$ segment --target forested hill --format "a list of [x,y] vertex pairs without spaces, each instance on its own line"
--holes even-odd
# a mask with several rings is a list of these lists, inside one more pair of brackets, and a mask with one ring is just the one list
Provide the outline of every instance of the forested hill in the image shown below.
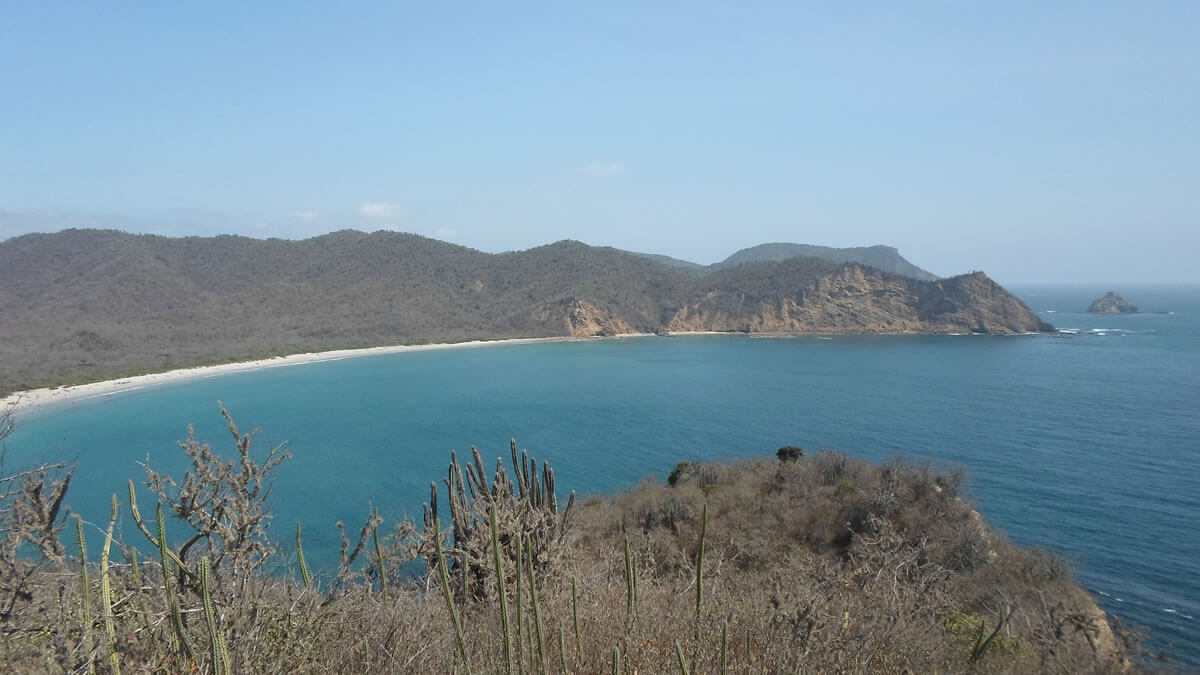
[[800,257],[814,257],[841,263],[850,262],[862,264],[887,272],[926,281],[937,280],[937,276],[914,265],[900,255],[897,248],[879,245],[867,247],[838,248],[790,243],[767,243],[738,251],[714,267],[721,268],[729,268],[749,262],[777,261]]
[[838,248],[794,243],[767,243],[739,250],[723,261],[707,266],[658,254],[634,253],[639,256],[663,263],[700,276],[750,263],[783,261],[788,259],[806,257],[817,258],[837,263],[856,263],[894,274],[927,281],[938,280],[937,276],[909,262],[894,247],[879,245],[867,247]]
[[71,230],[22,236],[0,243],[0,392],[114,377],[184,366],[343,347],[507,337],[600,335],[675,330],[798,332],[953,332],[1020,333],[1049,328],[1020,302],[981,273],[935,281],[920,281],[860,265],[808,258],[746,264],[699,276],[674,266],[618,250],[565,241],[520,252],[489,254],[409,233],[341,231],[303,241],[261,240],[235,236],[173,238],[93,230]]

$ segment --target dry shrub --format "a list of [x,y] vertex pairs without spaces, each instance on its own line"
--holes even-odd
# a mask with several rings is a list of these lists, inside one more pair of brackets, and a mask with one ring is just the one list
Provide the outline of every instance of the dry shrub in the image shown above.
[[147,485],[174,516],[191,526],[194,531],[178,552],[179,560],[186,566],[191,548],[198,543],[209,561],[218,584],[230,581],[239,593],[276,551],[267,534],[267,526],[271,517],[267,504],[273,487],[272,472],[291,456],[283,444],[273,448],[259,461],[251,454],[253,439],[259,432],[258,428],[247,434],[241,433],[229,412],[218,402],[219,408],[234,442],[237,454],[235,459],[227,460],[213,451],[210,444],[196,440],[193,427],[189,425],[187,439],[178,444],[192,463],[180,483],[169,475],[157,473],[146,461]]
[[[957,496],[962,480],[898,460],[880,468],[828,452],[787,461],[761,460],[688,466],[670,487],[650,481],[611,499],[589,498],[576,505],[569,521],[556,512],[549,470],[514,452],[513,480],[502,467],[487,481],[477,454],[467,466],[452,462],[445,485],[451,507],[443,541],[401,523],[390,537],[376,537],[386,526],[372,513],[355,543],[347,538],[346,573],[332,589],[254,570],[237,598],[207,600],[194,588],[173,584],[160,563],[128,558],[81,584],[77,562],[72,572],[44,570],[31,579],[32,603],[47,609],[39,620],[22,617],[23,638],[6,637],[4,667],[19,672],[110,669],[113,655],[126,671],[299,672],[610,672],[615,651],[625,672],[680,672],[681,661],[693,672],[1118,672],[1136,667],[1121,658],[1133,647],[1114,640],[1102,616],[1062,563],[1045,552],[1022,550],[986,530],[980,517]],[[411,557],[448,568],[413,580],[400,573]],[[212,628],[226,641],[228,660],[208,648]],[[202,474],[228,488],[237,471]],[[514,547],[519,540],[534,554],[519,566]],[[108,641],[101,618],[113,620],[115,640]],[[180,632],[193,647],[186,655],[179,644]],[[83,608],[90,608],[94,622],[80,622]],[[105,597],[97,576],[112,590]]]
[[61,535],[65,522],[64,500],[75,468],[61,464],[47,464],[11,473],[6,470],[4,442],[12,431],[15,401],[0,408],[0,629],[5,637],[5,649],[12,649],[14,636],[18,639],[22,633],[39,631],[51,612],[52,605],[43,604],[35,594],[38,577],[61,569],[65,561]]

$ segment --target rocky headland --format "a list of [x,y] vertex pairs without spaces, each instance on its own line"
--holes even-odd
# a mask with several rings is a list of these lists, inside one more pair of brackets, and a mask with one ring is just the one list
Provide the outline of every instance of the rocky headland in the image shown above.
[[[302,241],[262,240],[231,236],[173,238],[95,230],[67,230],[59,233],[24,235],[0,244],[0,393],[117,378],[181,368],[339,349],[529,337],[584,337],[673,332],[1015,334],[1053,330],[1020,301],[981,272],[938,279],[904,261],[888,246],[856,250],[774,245],[750,249],[750,260],[689,268],[616,249],[566,241],[517,252],[491,254],[407,233],[342,231]],[[845,258],[852,254],[890,267],[886,270]],[[801,251],[830,257],[794,256]]]
[[845,264],[813,278],[810,282],[792,284],[779,279],[787,276],[789,261],[771,267],[743,271],[739,275],[762,285],[717,283],[675,312],[666,325],[669,331],[710,331],[764,333],[921,333],[938,334],[965,333],[1003,335],[1050,331],[1054,329],[1036,316],[1029,308],[981,272],[935,281],[924,281],[888,274],[858,264]]

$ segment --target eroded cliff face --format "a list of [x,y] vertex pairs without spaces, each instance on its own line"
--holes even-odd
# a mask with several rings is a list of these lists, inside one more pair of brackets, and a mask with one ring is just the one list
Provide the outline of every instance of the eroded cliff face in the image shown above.
[[846,265],[803,288],[780,288],[777,293],[755,294],[725,290],[714,290],[680,308],[666,325],[668,331],[733,331],[775,333],[959,333],[1014,334],[1051,329],[1020,301],[981,273],[932,282],[926,282],[890,275],[856,265]]
[[916,288],[918,299],[918,315],[923,324],[934,327],[933,331],[997,334],[1012,334],[1053,331],[1053,327],[1039,318],[1020,300],[980,271],[943,280],[919,283]]
[[571,300],[563,304],[566,334],[573,337],[613,336],[637,332],[626,321],[619,317],[614,316],[606,310],[589,303],[576,300]]
[[[1109,621],[1109,617],[1090,594],[1084,594],[1082,611],[1076,615],[1064,617],[1063,627],[1073,632],[1073,638],[1085,640],[1101,659],[1116,664],[1120,670],[1128,672],[1132,664],[1125,660],[1118,642]],[[987,545],[987,555],[989,564],[998,558],[995,548],[998,540],[1002,536],[990,528],[978,510],[970,509],[970,520],[977,533]],[[934,489],[940,491],[940,486]]]
[[848,265],[833,274],[823,277],[810,287],[758,297],[736,291],[718,290],[707,292],[704,297],[679,309],[666,326],[669,331],[734,331],[780,333],[825,332],[834,333],[917,332],[922,328],[909,294],[902,283],[890,282],[866,273],[860,266]]

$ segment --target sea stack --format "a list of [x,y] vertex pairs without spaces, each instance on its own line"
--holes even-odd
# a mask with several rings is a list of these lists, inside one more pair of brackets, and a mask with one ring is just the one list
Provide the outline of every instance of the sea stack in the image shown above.
[[1107,314],[1128,313],[1138,313],[1138,308],[1130,303],[1120,295],[1110,290],[1102,297],[1092,302],[1087,311],[1090,313]]

